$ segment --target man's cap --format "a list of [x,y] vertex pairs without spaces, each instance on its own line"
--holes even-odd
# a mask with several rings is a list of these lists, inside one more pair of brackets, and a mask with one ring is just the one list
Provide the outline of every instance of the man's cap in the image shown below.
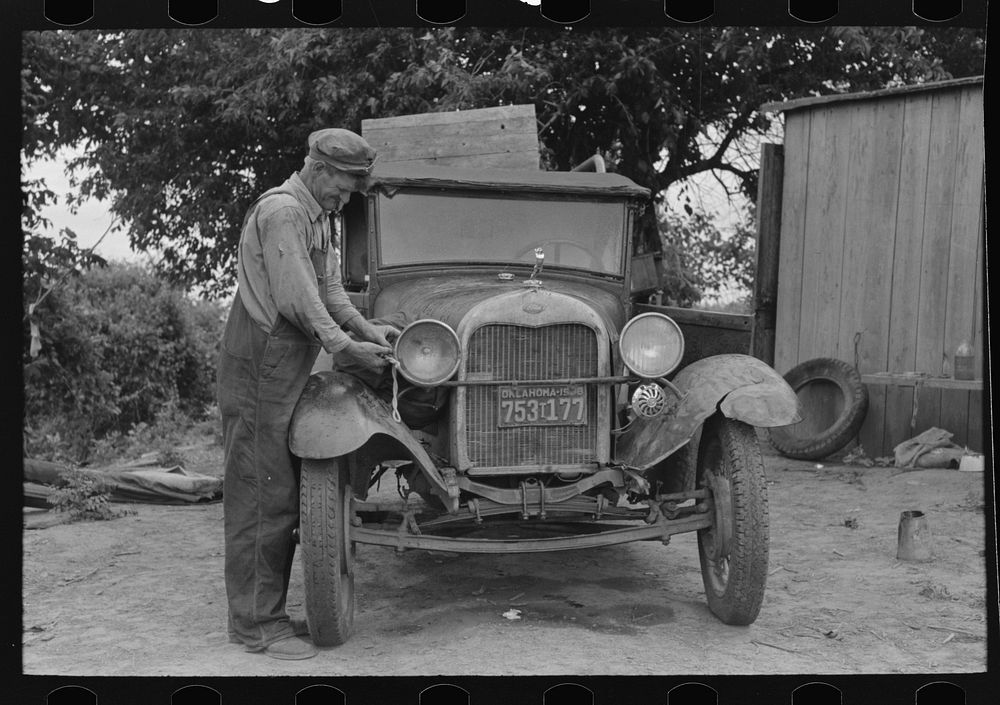
[[376,151],[359,135],[349,130],[338,128],[328,128],[312,132],[308,138],[309,156],[350,174],[370,174],[376,159]]

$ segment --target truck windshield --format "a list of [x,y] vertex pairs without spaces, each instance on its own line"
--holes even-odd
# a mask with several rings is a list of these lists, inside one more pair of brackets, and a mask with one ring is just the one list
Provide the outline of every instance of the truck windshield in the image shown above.
[[561,266],[622,275],[626,210],[623,201],[587,201],[563,197],[544,199],[505,195],[499,196],[440,194],[400,191],[390,198],[382,194],[379,199],[380,260],[383,266],[453,262],[535,263],[534,249],[541,247],[545,254],[545,266]]

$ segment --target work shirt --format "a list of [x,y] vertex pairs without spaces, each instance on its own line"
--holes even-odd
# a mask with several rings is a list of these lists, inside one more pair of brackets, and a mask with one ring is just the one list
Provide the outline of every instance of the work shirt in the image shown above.
[[[351,341],[342,327],[361,315],[351,303],[342,284],[336,248],[331,246],[331,220],[296,173],[278,188],[284,192],[264,197],[252,206],[241,235],[238,257],[239,294],[251,319],[269,334],[280,314],[311,338],[318,340],[326,351],[332,353],[345,348]],[[313,256],[325,262],[325,297],[321,295],[320,286],[324,279],[319,266],[313,266]]]

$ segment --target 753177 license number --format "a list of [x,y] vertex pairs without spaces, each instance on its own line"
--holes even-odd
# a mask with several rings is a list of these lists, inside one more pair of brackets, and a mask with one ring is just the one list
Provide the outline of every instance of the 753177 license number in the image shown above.
[[498,427],[506,427],[552,425],[585,425],[587,420],[586,389],[584,385],[570,384],[572,385],[534,385],[500,386],[498,396]]

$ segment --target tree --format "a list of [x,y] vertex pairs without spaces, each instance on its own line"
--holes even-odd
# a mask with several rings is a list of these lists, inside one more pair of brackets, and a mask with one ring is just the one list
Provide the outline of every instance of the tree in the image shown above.
[[692,209],[690,214],[679,214],[664,210],[659,213],[659,229],[662,236],[662,257],[664,261],[664,279],[665,304],[686,307],[690,307],[699,302],[707,290],[715,293],[752,292],[755,264],[755,234],[747,218],[738,223],[728,237],[724,237],[705,211]]
[[[151,423],[164,407],[171,404],[192,418],[200,418],[214,397],[215,360],[222,327],[223,309],[210,303],[192,301],[182,292],[142,266],[113,263],[71,276],[33,312],[32,320],[37,322],[40,345],[37,351],[25,351],[23,356],[26,450],[39,453],[56,446],[65,448],[74,458],[85,459],[94,441],[110,433],[124,433],[140,423]],[[47,442],[46,437],[58,434],[58,442]]]
[[[964,28],[703,28],[582,31],[559,29],[337,29],[211,30],[29,33],[25,35],[26,155],[30,160],[63,145],[87,146],[77,165],[82,196],[110,197],[112,210],[129,223],[133,246],[161,248],[166,268],[177,280],[223,288],[231,284],[239,229],[246,206],[263,189],[282,180],[301,164],[306,135],[321,126],[337,125],[359,130],[362,118],[520,103],[535,104],[545,165],[565,170],[601,151],[613,169],[650,188],[658,198],[673,184],[710,169],[733,173],[745,194],[755,195],[756,171],[734,158],[736,146],[747,136],[764,134],[773,118],[758,111],[761,103],[815,94],[862,90],[982,73],[985,33]],[[655,210],[649,211],[640,248],[659,249]]]

